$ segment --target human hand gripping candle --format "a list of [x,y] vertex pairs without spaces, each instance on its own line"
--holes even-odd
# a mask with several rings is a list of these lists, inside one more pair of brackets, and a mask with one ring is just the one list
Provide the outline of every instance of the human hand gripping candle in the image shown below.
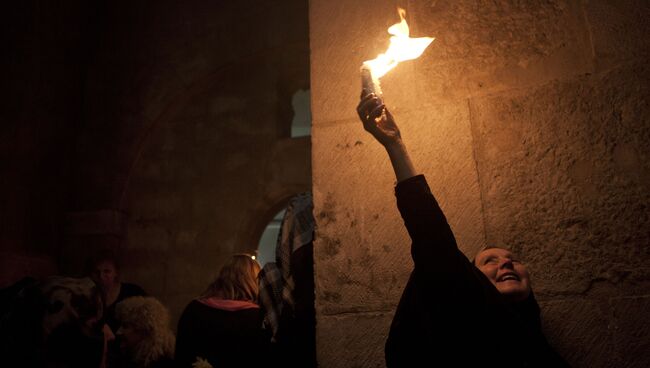
[[400,23],[395,24],[388,28],[388,33],[391,34],[389,46],[385,53],[378,55],[376,59],[364,61],[361,68],[362,88],[368,90],[369,93],[373,93],[381,99],[382,93],[379,80],[389,71],[393,69],[400,62],[414,59],[420,56],[428,46],[435,39],[431,37],[409,38],[409,28],[405,18],[406,13],[404,9],[398,7],[398,12],[401,20]]

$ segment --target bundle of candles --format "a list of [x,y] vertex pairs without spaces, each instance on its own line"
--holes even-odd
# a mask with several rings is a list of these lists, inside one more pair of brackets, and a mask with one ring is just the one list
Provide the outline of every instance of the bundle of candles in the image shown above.
[[389,46],[385,53],[379,54],[376,59],[364,61],[361,68],[362,88],[366,89],[377,96],[381,98],[382,94],[381,88],[379,80],[388,72],[394,68],[400,62],[414,59],[420,56],[434,39],[431,37],[409,38],[409,28],[405,18],[405,10],[401,8],[397,8],[401,20],[400,23],[395,24],[388,28],[388,33],[391,34]]

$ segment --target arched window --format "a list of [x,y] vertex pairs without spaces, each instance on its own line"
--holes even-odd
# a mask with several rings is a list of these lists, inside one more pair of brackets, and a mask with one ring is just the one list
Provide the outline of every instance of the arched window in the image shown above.
[[275,262],[275,254],[276,246],[281,224],[285,213],[285,209],[281,209],[267,225],[261,235],[258,246],[257,259],[262,267],[268,262]]
[[294,138],[296,137],[311,136],[311,119],[310,96],[310,90],[300,89],[294,93],[292,97],[292,105],[294,114],[293,116],[291,128],[291,137]]

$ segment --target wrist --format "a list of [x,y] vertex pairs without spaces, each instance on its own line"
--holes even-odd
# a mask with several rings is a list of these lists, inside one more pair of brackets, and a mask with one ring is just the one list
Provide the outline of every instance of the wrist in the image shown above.
[[384,146],[386,149],[392,164],[397,181],[400,182],[404,180],[417,175],[406,148],[402,140],[401,139],[397,139]]
[[388,153],[396,153],[401,151],[405,151],[405,146],[401,138],[396,138],[395,140],[390,142],[385,145],[384,146]]

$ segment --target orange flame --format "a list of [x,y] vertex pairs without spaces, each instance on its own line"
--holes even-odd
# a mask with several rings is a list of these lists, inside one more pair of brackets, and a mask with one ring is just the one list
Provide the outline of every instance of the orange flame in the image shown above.
[[377,79],[383,76],[400,62],[414,59],[419,57],[434,39],[431,37],[409,38],[409,28],[405,18],[405,9],[397,8],[401,19],[400,23],[395,24],[388,28],[388,33],[392,35],[390,38],[390,44],[385,53],[378,55],[376,59],[364,61],[363,65],[369,67],[373,77]]

